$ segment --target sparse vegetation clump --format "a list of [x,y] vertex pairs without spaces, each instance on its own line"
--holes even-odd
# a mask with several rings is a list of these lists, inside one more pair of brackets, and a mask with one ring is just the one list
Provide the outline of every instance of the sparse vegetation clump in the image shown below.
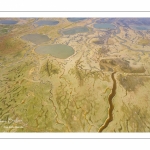
[[47,76],[51,76],[57,74],[59,74],[60,70],[59,64],[55,61],[51,60],[53,61],[47,60],[42,66],[40,70],[41,73],[47,74]]

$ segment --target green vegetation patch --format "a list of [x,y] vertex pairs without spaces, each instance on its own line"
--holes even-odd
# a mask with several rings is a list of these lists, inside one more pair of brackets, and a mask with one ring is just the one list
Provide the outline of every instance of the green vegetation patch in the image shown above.
[[5,37],[2,39],[0,46],[1,44],[0,49],[0,53],[3,54],[11,54],[16,52],[21,51],[25,49],[26,45],[24,42],[19,39],[14,38],[9,36]]
[[40,73],[43,74],[48,75],[46,76],[51,76],[57,74],[59,74],[60,70],[60,68],[58,62],[57,62],[53,60],[49,61],[51,60],[47,60],[42,66],[40,70]]
[[7,25],[0,25],[0,36],[2,36],[6,34],[10,31],[12,31],[10,30],[14,27]]

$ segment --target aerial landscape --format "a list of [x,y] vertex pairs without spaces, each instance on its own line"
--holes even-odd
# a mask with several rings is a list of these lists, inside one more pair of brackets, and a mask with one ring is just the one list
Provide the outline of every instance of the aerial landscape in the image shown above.
[[73,18],[0,18],[0,132],[95,132],[150,132],[150,95],[150,37],[150,18],[79,18],[75,17]]

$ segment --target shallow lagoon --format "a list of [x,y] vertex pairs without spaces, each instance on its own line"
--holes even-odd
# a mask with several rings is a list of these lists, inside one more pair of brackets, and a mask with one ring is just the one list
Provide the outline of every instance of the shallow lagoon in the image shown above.
[[89,31],[87,27],[73,27],[75,28],[71,28],[63,30],[62,33],[66,35],[72,35],[78,33],[84,33]]
[[49,54],[54,57],[62,59],[65,59],[74,54],[74,49],[71,47],[66,45],[60,44],[57,44],[53,45],[48,45],[40,46],[34,50],[36,51],[34,52],[41,54]]
[[0,24],[11,25],[13,25],[17,23],[19,21],[11,20],[0,20]]
[[44,42],[46,42],[50,40],[48,36],[47,35],[37,34],[28,34],[23,36],[22,35],[21,39],[32,42],[32,43],[36,44],[40,44]]
[[67,18],[68,21],[73,22],[81,21],[86,19],[88,18]]
[[97,23],[93,25],[94,28],[101,29],[115,29],[116,28],[113,24],[109,23]]
[[43,26],[47,25],[52,26],[56,25],[60,22],[59,21],[53,20],[40,20],[34,23],[37,24],[39,26]]
[[150,26],[143,25],[137,26],[139,25],[133,25],[129,27],[133,28],[131,29],[138,30],[150,30]]

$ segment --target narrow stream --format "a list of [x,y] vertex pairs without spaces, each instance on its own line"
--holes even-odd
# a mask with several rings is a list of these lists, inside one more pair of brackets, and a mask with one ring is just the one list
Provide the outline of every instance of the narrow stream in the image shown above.
[[116,89],[117,85],[116,87],[116,81],[114,76],[116,72],[113,72],[111,76],[111,77],[113,81],[113,86],[111,94],[110,94],[108,99],[109,103],[108,117],[107,118],[103,125],[100,127],[99,132],[102,132],[109,124],[113,119],[113,111],[114,107],[112,101],[113,98],[116,94]]

